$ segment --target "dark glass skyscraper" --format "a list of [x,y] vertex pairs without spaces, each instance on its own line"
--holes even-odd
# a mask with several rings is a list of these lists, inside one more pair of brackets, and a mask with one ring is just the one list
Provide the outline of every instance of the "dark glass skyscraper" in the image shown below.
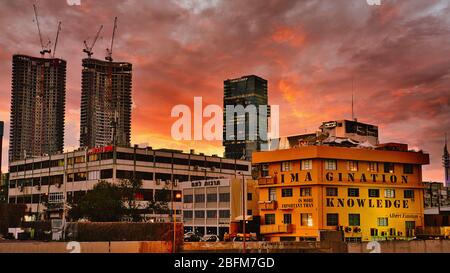
[[83,68],[82,73],[81,121],[80,136],[80,147],[98,147],[115,144],[119,146],[130,146],[131,122],[131,112],[132,66],[130,63],[105,61],[87,58],[82,61]]
[[[270,115],[270,109],[268,105],[268,85],[267,80],[254,75],[250,75],[235,79],[229,79],[224,81],[224,114],[223,143],[225,150],[224,156],[227,158],[252,160],[252,152],[261,150],[261,145],[267,142],[267,119]],[[251,120],[247,114],[240,116],[235,114],[233,119],[229,120],[228,128],[235,128],[232,132],[227,131],[227,124],[226,111],[227,105],[235,106],[242,105],[244,108],[250,105],[255,106],[257,111],[256,127],[256,132],[250,132]],[[267,111],[261,115],[259,110],[259,106],[267,106]],[[259,125],[259,121],[263,121],[266,125],[265,129],[260,130]],[[244,123],[245,132],[240,132],[238,124]],[[245,139],[240,139],[236,136],[241,133],[245,134]],[[250,136],[255,133],[256,135],[252,141]]]
[[40,58],[22,55],[13,55],[12,78],[11,123],[10,136],[9,161],[24,159],[25,157],[40,156],[44,154],[51,154],[63,151],[64,143],[65,106],[66,84],[66,61],[60,59],[50,58]]

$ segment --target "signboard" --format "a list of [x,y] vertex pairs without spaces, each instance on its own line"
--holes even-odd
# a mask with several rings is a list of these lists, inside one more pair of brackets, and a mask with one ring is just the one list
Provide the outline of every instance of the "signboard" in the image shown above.
[[191,181],[191,186],[192,188],[203,187],[210,187],[225,186],[229,186],[230,184],[230,180],[228,179],[211,179],[207,180]]
[[97,154],[101,153],[112,152],[113,150],[113,146],[107,146],[103,147],[93,148],[88,151],[88,155]]

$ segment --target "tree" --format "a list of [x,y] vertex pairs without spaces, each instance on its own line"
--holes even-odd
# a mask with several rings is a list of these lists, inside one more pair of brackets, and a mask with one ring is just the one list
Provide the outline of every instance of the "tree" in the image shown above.
[[120,186],[105,181],[101,181],[96,184],[92,190],[88,191],[86,195],[81,198],[78,204],[72,206],[69,212],[69,216],[74,219],[86,218],[95,222],[113,222],[122,220],[124,214],[126,210],[122,200],[122,194],[123,192]]
[[126,213],[125,214],[134,222],[138,222],[142,221],[142,217],[140,211],[141,209],[145,209],[144,205],[136,200],[137,195],[140,193],[142,186],[142,180],[134,177],[130,179],[124,179],[120,181],[120,187],[122,194],[124,205]]

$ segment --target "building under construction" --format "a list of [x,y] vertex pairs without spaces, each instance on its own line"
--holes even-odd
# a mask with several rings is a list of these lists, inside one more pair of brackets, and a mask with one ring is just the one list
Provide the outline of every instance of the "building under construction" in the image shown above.
[[64,129],[66,82],[66,61],[58,58],[41,58],[22,55],[14,55],[12,62],[12,81],[11,120],[9,157],[9,161],[21,160],[27,157],[40,156],[47,154],[53,154],[63,150],[64,142]]
[[130,146],[131,120],[131,98],[132,76],[132,66],[130,63],[106,61],[96,59],[86,58],[82,60],[82,76],[81,121],[80,136],[80,147],[96,147],[105,146],[113,144],[120,146]]

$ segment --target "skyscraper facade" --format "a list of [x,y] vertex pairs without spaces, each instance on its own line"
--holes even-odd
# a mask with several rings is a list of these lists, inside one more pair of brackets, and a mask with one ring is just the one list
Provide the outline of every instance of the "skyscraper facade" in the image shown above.
[[[227,158],[251,160],[253,152],[261,150],[262,144],[267,143],[267,119],[270,115],[270,109],[268,105],[268,85],[267,80],[254,75],[250,75],[235,79],[229,79],[224,81],[224,117],[223,144],[225,148],[225,152],[224,156]],[[252,121],[256,123],[256,132],[250,132],[250,128],[254,125],[249,117],[248,111],[243,115],[228,113],[234,115],[232,119],[227,119],[227,105],[236,107],[240,105],[245,108],[252,105],[256,107],[257,118]],[[259,111],[259,106],[267,106],[267,111],[263,112]],[[244,124],[245,132],[240,132],[239,124]],[[237,135],[244,133],[246,139],[240,139]],[[266,124],[265,128],[260,128],[260,121]],[[232,132],[226,128],[233,128]]]
[[447,135],[445,138],[445,142],[443,156],[444,177],[445,181],[444,182],[445,186],[450,187],[450,157],[447,146]]
[[51,154],[62,151],[64,146],[65,101],[66,89],[66,60],[51,58],[40,58],[23,55],[13,55],[12,78],[11,121],[10,138],[9,161],[21,160],[27,157],[40,156],[44,154]]
[[130,146],[131,122],[132,65],[130,63],[105,61],[88,58],[82,60],[83,69],[82,74],[81,120],[80,137],[80,147],[99,147],[113,144],[120,146]]
[[2,174],[2,161],[3,149],[2,151],[3,143],[4,127],[4,122],[2,121],[0,121],[0,177]]

